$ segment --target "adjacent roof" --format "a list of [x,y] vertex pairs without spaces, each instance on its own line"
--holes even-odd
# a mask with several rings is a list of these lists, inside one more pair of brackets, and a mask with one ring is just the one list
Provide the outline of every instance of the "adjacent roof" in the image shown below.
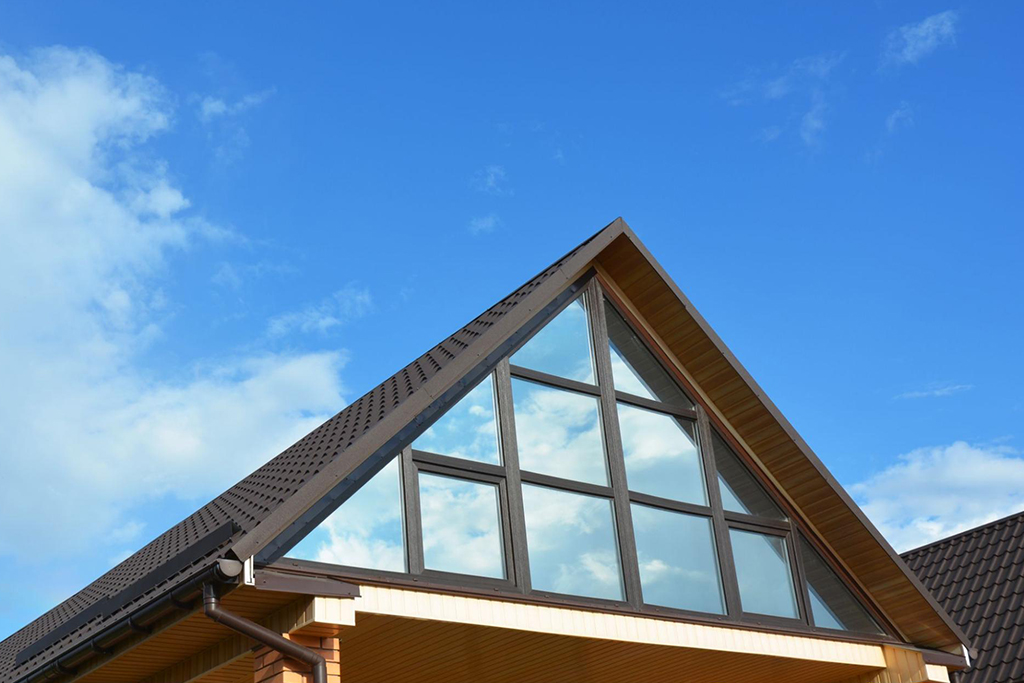
[[[227,554],[243,559],[257,554],[302,520],[303,514],[342,484],[371,477],[363,465],[403,429],[460,384],[470,370],[484,362],[588,268],[600,267],[633,303],[714,406],[756,454],[766,470],[909,642],[925,647],[955,649],[966,639],[866,518],[624,222],[618,219],[252,474],[68,600],[0,643],[0,680],[17,681],[77,645]],[[47,645],[23,664],[16,661],[18,653],[34,643]]]
[[968,636],[972,644],[972,668],[955,674],[957,683],[1024,683],[1024,511],[905,553],[902,557]]

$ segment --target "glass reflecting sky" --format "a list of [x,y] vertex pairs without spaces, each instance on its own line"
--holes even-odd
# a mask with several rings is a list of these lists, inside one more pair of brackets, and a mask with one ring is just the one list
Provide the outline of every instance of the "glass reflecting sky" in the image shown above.
[[680,406],[692,408],[693,404],[656,359],[647,346],[633,331],[613,306],[606,299],[605,308],[614,385],[616,390],[631,394]]
[[707,505],[707,498],[700,456],[696,445],[687,428],[672,416],[619,403],[618,412],[629,489],[635,491],[696,504]]
[[776,519],[786,519],[785,515],[779,507],[760,486],[753,475],[739,459],[732,450],[717,433],[713,433],[712,441],[723,507],[726,510]]
[[611,500],[524,484],[523,491],[530,569],[533,589],[575,595],[618,600],[624,599]]
[[745,612],[794,618],[798,617],[796,601],[785,540],[780,537],[730,528],[730,537],[739,585],[742,608]]
[[419,476],[421,517],[423,534],[424,566],[428,569],[497,578],[505,577],[497,486],[421,472]]
[[517,441],[521,469],[601,485],[609,484],[600,421],[598,398],[513,378],[512,383]]
[[495,408],[494,390],[492,375],[488,376],[411,444],[414,449],[494,464],[501,464]]
[[595,380],[587,315],[582,299],[577,299],[554,318],[511,357],[510,363],[565,378],[593,384]]
[[724,614],[724,601],[710,519],[633,504],[631,508],[637,549],[644,603],[717,614]]
[[613,374],[613,380],[616,390],[654,400],[658,399],[646,386],[638,374],[629,364],[615,345],[611,342],[610,346],[611,362]]
[[807,577],[811,610],[814,625],[819,627],[879,634],[883,632],[865,608],[830,567],[805,539],[801,539],[800,547],[803,566]]
[[288,553],[290,557],[348,566],[402,572],[406,570],[402,521],[402,504],[399,461],[397,456]]

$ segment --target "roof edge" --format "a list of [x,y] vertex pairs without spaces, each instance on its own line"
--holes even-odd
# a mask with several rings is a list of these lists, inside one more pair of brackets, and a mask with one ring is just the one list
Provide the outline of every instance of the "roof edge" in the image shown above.
[[351,457],[337,457],[299,490],[275,509],[270,515],[232,546],[231,551],[238,559],[244,560],[255,555],[291,526],[305,512],[387,442],[390,433],[412,420],[496,348],[581,272],[609,244],[630,229],[620,216],[561,258],[571,257],[556,268],[557,273],[546,280],[513,310],[475,341],[472,349],[467,349],[421,386],[407,399],[365,433],[346,451]]
[[629,227],[623,221],[623,234],[644,258],[671,290],[707,337],[777,422],[801,452],[879,544],[889,557],[947,626],[962,645],[969,647],[970,641],[960,628],[945,611],[884,537],[840,484],[757,382],[694,306],[657,260]]
[[953,541],[962,537],[1002,523],[1008,522],[1012,519],[1020,517],[1024,518],[1024,510],[1022,510],[991,521],[983,523],[922,545],[900,553],[901,557],[916,554],[922,551]]

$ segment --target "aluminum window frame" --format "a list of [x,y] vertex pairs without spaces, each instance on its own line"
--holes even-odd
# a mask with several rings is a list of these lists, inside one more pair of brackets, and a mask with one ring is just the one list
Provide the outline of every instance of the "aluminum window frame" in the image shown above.
[[[544,604],[554,604],[621,613],[647,615],[789,633],[808,633],[866,642],[899,642],[898,632],[801,521],[788,501],[774,492],[773,485],[670,360],[598,272],[591,272],[579,289],[552,308],[543,323],[512,345],[492,369],[501,464],[497,465],[404,447],[399,455],[407,573],[357,568],[286,557],[277,561],[299,570],[353,577],[372,583],[434,587],[472,594],[501,595]],[[522,483],[611,500],[624,600],[614,600],[534,590],[531,583]],[[603,486],[520,469],[512,391],[512,378],[597,398],[609,486]],[[632,503],[709,519],[725,610],[721,615],[644,603],[631,510]],[[420,471],[498,486],[499,516],[506,579],[499,579],[427,569],[423,566],[423,545],[419,495]],[[707,495],[707,506],[628,490],[617,403],[645,409],[692,422]],[[785,538],[798,619],[743,612],[730,538],[732,528]],[[596,384],[589,384],[511,364],[509,358],[560,313],[582,297],[586,312]],[[695,407],[691,409],[616,390],[614,385],[604,303],[608,302]],[[885,633],[881,635],[815,627],[809,605],[808,586],[797,544],[808,541]],[[785,513],[785,521],[723,510],[711,432],[716,432],[771,500]]]

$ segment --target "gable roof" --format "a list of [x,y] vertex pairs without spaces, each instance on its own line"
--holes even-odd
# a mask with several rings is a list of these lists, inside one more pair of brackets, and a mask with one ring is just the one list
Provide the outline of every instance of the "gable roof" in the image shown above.
[[[909,641],[925,647],[954,649],[965,638],[880,535],[622,220],[617,219],[439,344],[337,414],[314,431],[71,598],[0,643],[0,674],[7,680],[19,680],[205,568],[217,557],[249,558],[270,547],[285,533],[304,523],[303,515],[345,485],[358,486],[376,471],[366,465],[408,425],[465,384],[467,373],[491,356],[529,321],[540,317],[553,298],[589,267],[601,267],[636,307],[716,409],[763,464],[768,473]],[[34,643],[40,652],[19,663],[18,654]]]
[[904,553],[905,561],[970,638],[973,647],[972,668],[956,674],[958,683],[1019,683],[1024,681],[1024,511]]

